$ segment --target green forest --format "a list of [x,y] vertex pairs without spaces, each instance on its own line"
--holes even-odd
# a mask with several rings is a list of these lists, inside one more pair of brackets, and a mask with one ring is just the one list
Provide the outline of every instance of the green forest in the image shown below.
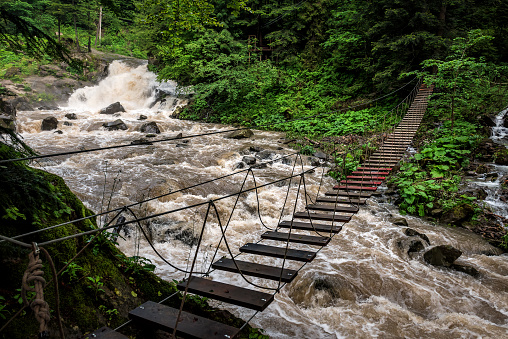
[[[180,118],[284,131],[289,136],[329,142],[345,136],[361,136],[356,146],[334,148],[336,167],[330,174],[338,179],[350,172],[369,151],[377,147],[374,139],[401,119],[392,109],[409,93],[419,79],[436,87],[416,143],[420,151],[413,162],[404,164],[392,183],[402,194],[398,202],[402,212],[427,216],[434,210],[449,210],[465,204],[474,210],[475,220],[481,217],[481,206],[475,198],[458,193],[463,172],[471,170],[475,159],[492,160],[507,158],[506,149],[497,149],[495,154],[482,154],[478,150],[490,131],[482,123],[484,116],[501,111],[506,105],[508,50],[508,2],[501,0],[423,0],[418,1],[382,0],[263,1],[117,0],[90,1],[74,0],[0,0],[0,39],[2,75],[8,67],[66,60],[72,70],[90,66],[79,62],[81,57],[97,49],[149,60],[149,66],[161,80],[176,80],[182,93],[193,93],[191,103],[179,114]],[[318,142],[300,145],[303,153],[313,153]]]

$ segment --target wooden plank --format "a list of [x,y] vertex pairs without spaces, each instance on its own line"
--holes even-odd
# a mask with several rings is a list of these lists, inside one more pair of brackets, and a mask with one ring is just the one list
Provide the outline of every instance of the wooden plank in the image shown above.
[[[259,311],[263,311],[274,299],[274,295],[236,286],[194,276],[191,278],[188,289],[188,292],[208,298],[217,300],[243,307]],[[186,281],[178,283],[177,287],[180,291],[184,291],[188,282]]]
[[393,169],[389,167],[378,168],[380,167],[375,168],[369,167],[358,167],[357,170],[361,170],[376,171],[380,171],[385,172],[390,171]]
[[314,204],[310,204],[306,206],[306,209],[311,210],[318,210],[327,211],[338,212],[357,213],[358,211],[358,207],[352,206],[342,206],[338,205],[334,206],[326,205]]
[[128,339],[128,337],[118,332],[116,332],[112,329],[106,326],[103,327],[85,336],[87,338],[109,339]]
[[377,185],[381,185],[382,183],[382,181],[366,181],[348,180],[341,180],[340,183],[343,184],[351,184],[366,185],[370,186]]
[[352,174],[357,175],[355,174],[364,175],[389,175],[389,172],[370,171],[353,171]]
[[338,200],[334,197],[318,197],[315,202],[324,203],[334,203],[336,202],[341,203],[351,203],[356,204],[363,205],[367,202],[366,201],[365,199],[351,199],[338,196]]
[[350,175],[345,178],[349,179],[353,179],[369,181],[370,180],[385,180],[386,177],[374,176],[362,176]]
[[305,212],[297,212],[294,214],[294,218],[308,219],[317,220],[333,221],[338,222],[348,222],[351,218],[351,216],[332,214],[311,213],[307,211]]
[[334,189],[349,190],[372,191],[376,191],[377,189],[377,187],[365,186],[344,185],[337,185],[333,187]]
[[343,227],[339,226],[334,226],[322,224],[314,223],[301,222],[293,221],[293,222],[284,220],[279,223],[278,227],[283,228],[289,228],[302,230],[322,232],[329,233],[339,233]]
[[273,257],[281,258],[285,258],[289,260],[292,260],[304,262],[310,262],[316,257],[316,252],[292,249],[287,248],[287,252],[285,247],[280,247],[272,246],[261,244],[248,243],[240,248],[240,252]]
[[296,234],[292,233],[293,234],[278,232],[268,231],[261,235],[262,239],[267,239],[281,241],[287,242],[286,241],[297,243],[320,246],[324,246],[328,244],[331,238],[329,237],[316,236],[312,236]]
[[338,191],[330,191],[325,193],[326,196],[334,196],[351,197],[355,197],[368,198],[372,196],[372,193],[370,192],[358,192],[346,191],[342,191],[336,190]]
[[240,273],[237,268],[235,264],[236,263],[242,274],[272,280],[279,281],[280,278],[282,282],[290,283],[296,276],[298,272],[296,270],[286,269],[281,270],[281,268],[267,265],[259,264],[237,260],[234,263],[232,259],[223,258],[212,264],[213,269],[223,270],[231,272]]
[[[186,312],[182,312],[178,320],[178,324],[176,334],[183,337],[189,338],[215,338],[220,339],[229,338],[233,338],[238,334],[239,329],[208,319]],[[129,318],[138,323],[150,328],[158,328],[168,332],[172,333],[180,310],[149,301],[129,312]]]

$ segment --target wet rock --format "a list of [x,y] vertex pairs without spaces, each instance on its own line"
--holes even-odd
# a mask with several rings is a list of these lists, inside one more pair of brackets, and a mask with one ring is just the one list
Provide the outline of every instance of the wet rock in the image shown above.
[[293,162],[290,157],[284,157],[286,158],[282,158],[282,164],[287,165],[292,165]]
[[424,246],[421,240],[411,240],[407,253],[408,251],[408,255],[409,253],[413,253],[423,251],[425,247]]
[[396,225],[401,226],[408,226],[408,220],[402,217],[395,217],[393,218],[388,219],[388,221]]
[[78,119],[76,114],[74,113],[69,113],[65,115],[66,118],[70,120],[76,120]]
[[489,181],[493,182],[498,178],[499,174],[495,172],[491,173],[488,173],[485,178],[488,182]]
[[433,209],[430,211],[430,215],[433,217],[438,218],[443,214],[443,210],[441,209]]
[[483,126],[493,127],[496,126],[496,115],[494,114],[483,114],[485,115],[481,115],[478,119],[480,124]]
[[175,137],[175,139],[180,139],[184,136],[183,135],[182,133],[178,133]]
[[254,165],[256,162],[256,158],[252,156],[244,156],[242,159],[242,160],[245,164],[251,166],[249,165]]
[[235,169],[242,169],[246,167],[246,164],[243,162],[238,162],[240,163],[236,164]]
[[430,245],[430,241],[428,237],[425,234],[417,232],[416,230],[409,228],[408,228],[404,230],[404,234],[410,237],[414,236],[418,236],[419,237],[425,241]]
[[259,163],[253,167],[255,167],[255,168],[259,169],[263,169],[268,167],[268,164],[266,163]]
[[285,148],[278,146],[280,147],[275,148],[278,150],[282,150]]
[[318,158],[319,159],[323,160],[327,160],[328,157],[327,154],[318,151],[313,154],[313,156]]
[[0,126],[1,126],[8,129],[15,130],[16,109],[14,105],[12,103],[0,98]]
[[38,106],[38,110],[50,110],[52,111],[59,110],[61,109],[57,106],[54,106],[44,105],[39,107]]
[[112,114],[120,112],[125,112],[125,111],[124,107],[119,103],[121,102],[116,102],[110,105],[105,108],[101,109],[99,113],[102,114]]
[[461,195],[465,195],[473,197],[475,197],[479,200],[484,200],[487,196],[488,195],[485,189],[484,188],[477,185],[471,185],[460,190],[459,194]]
[[188,147],[191,145],[187,144],[176,144],[176,147]]
[[484,174],[488,172],[489,170],[488,166],[485,165],[485,164],[482,164],[478,165],[478,166],[475,171],[478,174]]
[[68,126],[73,126],[73,123],[67,122],[69,121],[65,121],[64,120],[63,125]]
[[139,120],[146,120],[147,118],[147,116],[145,115],[140,115],[138,119]]
[[264,151],[264,149],[260,147],[256,146],[250,146],[249,149],[250,152],[260,152]]
[[245,129],[243,130],[235,131],[227,135],[226,138],[235,139],[243,139],[252,137],[255,134],[249,129]]
[[449,267],[457,271],[459,271],[465,273],[474,277],[478,277],[480,274],[480,272],[475,268],[471,266],[455,264],[453,264]]
[[425,252],[423,257],[426,262],[434,266],[441,266],[450,267],[456,259],[460,257],[462,253],[461,251],[449,245],[440,245],[432,248]]
[[142,133],[155,134],[160,134],[161,132],[159,128],[156,123],[152,121],[144,124],[141,126],[140,130]]
[[154,144],[150,142],[148,142],[148,140],[144,138],[139,138],[141,139],[133,140],[131,143],[131,145],[137,145],[141,144],[152,145]]
[[[476,158],[483,161],[492,161],[496,149],[496,145],[492,140],[487,138],[487,139],[482,140],[477,147]],[[477,173],[479,173],[478,170]]]
[[52,130],[57,128],[58,122],[58,120],[54,117],[48,117],[44,119],[43,120],[41,126],[41,130],[46,131]]
[[118,119],[112,122],[107,122],[102,125],[102,126],[111,131],[118,130],[127,130],[128,128],[126,124],[120,119]]
[[445,224],[460,226],[462,222],[469,221],[472,217],[474,215],[474,211],[473,207],[467,204],[463,204],[457,206],[446,212],[441,216],[440,221]]
[[156,137],[156,134],[147,134],[146,137],[148,138],[152,138]]
[[256,159],[257,158],[261,160],[271,160],[275,156],[275,152],[269,151],[270,150],[265,150],[260,152],[259,151],[256,155]]
[[63,131],[59,130],[57,130],[53,133],[58,134],[63,134]]
[[190,142],[190,140],[186,139],[184,140],[183,140],[180,142],[186,144]]
[[321,162],[319,158],[313,157],[308,157],[308,159],[310,163],[311,166],[316,167],[320,166],[321,164]]

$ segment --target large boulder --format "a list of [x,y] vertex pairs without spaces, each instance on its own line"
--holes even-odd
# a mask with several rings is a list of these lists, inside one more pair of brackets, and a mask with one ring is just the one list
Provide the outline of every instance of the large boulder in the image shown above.
[[235,131],[227,135],[226,138],[235,139],[243,139],[252,137],[255,134],[249,129],[245,129],[241,130]]
[[111,131],[118,130],[127,130],[128,128],[126,124],[120,119],[118,119],[116,120],[111,122],[107,122],[102,125],[102,126]]
[[55,117],[48,117],[42,120],[41,129],[43,131],[47,131],[57,129],[58,121]]
[[116,102],[110,105],[105,108],[101,109],[99,113],[102,114],[112,114],[120,112],[125,112],[125,111],[124,107],[119,103],[121,102]]
[[158,134],[162,132],[160,130],[156,123],[152,121],[153,122],[148,122],[143,124],[141,127],[140,131],[143,133],[154,134]]
[[425,252],[423,257],[426,262],[434,266],[441,266],[450,267],[456,259],[460,257],[462,253],[461,251],[449,245],[440,245],[432,248]]
[[444,213],[443,214],[440,219],[441,222],[448,225],[448,224],[458,226],[460,226],[462,222],[468,221],[473,217],[474,213],[474,209],[471,205],[467,204],[461,204]]
[[16,109],[14,105],[10,102],[0,99],[0,126],[14,131],[15,129]]

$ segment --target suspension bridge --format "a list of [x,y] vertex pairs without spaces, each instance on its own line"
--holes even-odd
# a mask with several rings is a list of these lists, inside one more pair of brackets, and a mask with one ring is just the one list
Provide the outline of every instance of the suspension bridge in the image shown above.
[[[175,337],[210,338],[234,338],[243,329],[224,324],[184,311],[185,296],[190,293],[249,309],[255,312],[245,325],[257,314],[267,308],[274,300],[275,295],[287,284],[291,283],[305,266],[313,261],[321,249],[330,244],[332,240],[360,209],[390,174],[401,159],[412,142],[427,108],[428,100],[434,89],[419,83],[396,109],[405,105],[404,116],[397,125],[392,127],[378,150],[369,156],[349,175],[328,191],[308,203],[305,188],[305,174],[311,170],[295,173],[294,165],[292,175],[279,181],[290,179],[298,181],[298,194],[303,186],[306,204],[305,211],[296,211],[296,204],[290,220],[280,220],[275,228],[260,234],[257,242],[246,243],[237,250],[240,254],[235,255],[227,240],[226,233],[230,220],[222,224],[216,204],[220,199],[236,197],[235,207],[241,194],[250,191],[255,191],[274,182],[244,190],[244,184],[250,172],[254,178],[251,168],[245,170],[246,176],[240,192],[211,201],[149,216],[138,218],[131,209],[134,204],[87,217],[95,217],[116,211],[116,216],[102,228],[38,244],[42,246],[75,237],[93,234],[97,235],[106,230],[134,223],[143,231],[141,221],[193,207],[208,206],[190,269],[184,270],[176,267],[154,250],[166,263],[189,275],[176,286],[183,295],[179,309],[161,304],[173,295],[159,302],[148,301],[129,312],[130,323],[143,328],[157,328],[170,333]],[[213,214],[217,217],[222,237],[216,248],[209,270],[205,272],[195,271],[196,263],[208,217]],[[257,289],[239,287],[233,281],[229,283],[212,280],[208,277],[212,271],[215,277],[224,272],[236,274]],[[125,324],[113,330],[105,326],[87,336],[91,338],[128,338],[119,331]],[[11,238],[0,235],[0,239],[28,248],[33,246],[16,239],[76,221],[72,221]],[[129,221],[118,220],[116,224],[111,224],[124,211],[131,213],[134,219]],[[229,257],[216,258],[219,246],[224,241]],[[242,254],[254,255],[259,259],[254,262],[237,259]],[[272,258],[283,259],[280,267],[270,264]],[[288,268],[288,262],[298,263],[298,268],[293,268]],[[266,239],[279,244],[275,246],[266,244]],[[142,201],[146,202],[162,197],[158,196]],[[23,159],[39,158],[43,156],[34,156]],[[254,283],[249,277],[259,278]],[[268,263],[260,263],[264,257]],[[231,175],[227,175],[217,179],[224,179]]]

